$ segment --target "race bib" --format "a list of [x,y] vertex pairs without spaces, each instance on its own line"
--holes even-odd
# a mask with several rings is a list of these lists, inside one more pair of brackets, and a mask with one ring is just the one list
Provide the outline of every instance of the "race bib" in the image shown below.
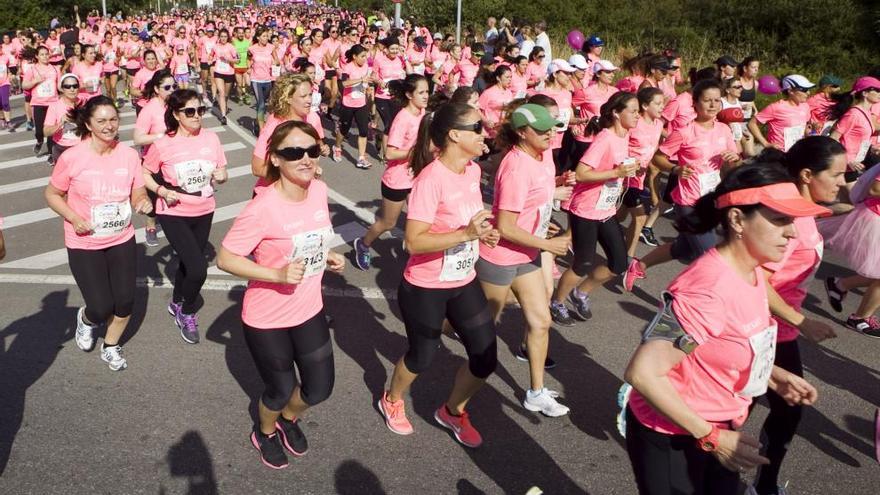
[[217,71],[222,73],[231,72],[232,68],[229,63],[226,62],[221,60],[218,60],[216,64],[216,69]]
[[316,66],[315,69],[315,76],[316,80],[320,80],[324,79],[325,75],[325,73],[324,69]]
[[322,100],[322,96],[320,92],[313,92],[312,94],[311,111],[316,112],[318,112]]
[[474,269],[475,264],[479,256],[479,249],[478,240],[464,242],[445,250],[442,262],[442,268],[439,280],[444,282],[449,281],[456,281],[463,280],[469,276]]
[[128,60],[124,55],[120,60],[120,65],[124,65],[123,66],[127,65],[128,61]]
[[622,182],[619,178],[604,182],[596,203],[596,210],[603,211],[616,209],[618,200],[622,192]]
[[552,201],[545,204],[538,209],[538,222],[532,234],[542,239],[546,238],[549,229],[552,213],[553,202]]
[[52,47],[52,55],[57,55],[61,54],[61,49],[60,45],[59,45]]
[[91,93],[95,93],[99,91],[100,83],[99,79],[95,77],[85,79],[84,84],[85,91]]
[[116,60],[116,53],[113,51],[109,51],[104,54],[104,60],[111,63]]
[[865,160],[865,158],[870,148],[870,140],[862,141],[860,145],[854,161],[860,163]]
[[709,193],[713,192],[720,182],[721,182],[720,171],[714,170],[715,171],[706,172],[698,174],[700,189],[700,197],[704,196]]
[[183,75],[188,74],[189,70],[189,69],[188,65],[184,64],[180,64],[176,66],[175,73],[178,75]]
[[279,65],[272,65],[270,69],[270,73],[272,77],[279,77],[281,74],[281,66]]
[[304,272],[304,277],[311,277],[322,273],[326,269],[327,256],[329,249],[329,244],[333,236],[333,231],[331,227],[328,227],[294,235],[292,239],[294,248],[289,258],[292,261],[296,259],[302,259],[305,265]]
[[743,389],[738,391],[738,395],[745,397],[757,397],[766,393],[769,380],[774,366],[777,330],[777,325],[774,320],[769,327],[749,338],[749,343],[753,354],[753,358],[751,363],[748,381]]
[[565,132],[568,128],[570,119],[572,115],[572,108],[559,108],[559,121],[564,125],[561,127],[556,127],[557,132]]
[[36,96],[43,98],[49,98],[55,95],[55,89],[54,91],[53,81],[47,80],[39,84],[36,88],[35,92]]
[[77,125],[72,122],[65,122],[62,126],[61,140],[68,140],[79,141],[80,139],[76,133]]
[[526,91],[522,90],[518,91],[517,91],[514,98],[517,99],[521,99],[526,97]]
[[188,193],[195,193],[201,191],[210,184],[211,177],[216,165],[212,162],[205,160],[191,160],[189,161],[181,162],[174,165],[175,172],[178,186]]
[[425,73],[425,65],[426,64],[423,63],[412,66],[412,68],[413,72],[420,75],[424,75]]
[[0,64],[0,76],[5,76],[8,70],[6,64]]
[[732,132],[734,141],[740,141],[743,137],[743,132],[742,123],[735,122],[730,124],[730,128]]
[[833,120],[834,121],[828,121],[824,123],[822,128],[820,132],[820,135],[825,136],[830,136],[831,132],[832,132],[833,128],[837,121]]
[[440,69],[444,63],[443,61],[433,61],[432,65],[435,71]]
[[801,124],[800,126],[788,127],[783,129],[784,147],[784,151],[788,151],[796,142],[803,138],[805,134],[806,126]]
[[365,99],[366,95],[365,94],[365,88],[362,82],[352,86],[349,96],[351,99],[360,100]]
[[124,231],[130,223],[131,215],[131,205],[126,201],[122,202],[113,202],[96,205],[91,208],[91,222],[93,226],[93,235],[98,237],[116,235]]

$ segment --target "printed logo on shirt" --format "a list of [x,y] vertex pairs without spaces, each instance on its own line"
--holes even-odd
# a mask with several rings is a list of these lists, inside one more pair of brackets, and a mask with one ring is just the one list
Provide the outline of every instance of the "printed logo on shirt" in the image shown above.
[[199,153],[202,155],[209,155],[212,153],[212,149],[208,147],[203,147],[200,151]]
[[290,232],[298,229],[303,226],[303,222],[302,221],[296,221],[291,223],[285,224],[281,227],[284,232]]
[[322,210],[319,210],[314,213],[314,221],[319,222],[326,220],[328,218],[328,214],[327,212]]
[[129,170],[126,168],[118,168],[114,170],[114,174],[120,176],[126,176],[129,174]]
[[470,184],[469,188],[471,192],[475,192],[478,191],[479,187],[479,183],[475,182]]

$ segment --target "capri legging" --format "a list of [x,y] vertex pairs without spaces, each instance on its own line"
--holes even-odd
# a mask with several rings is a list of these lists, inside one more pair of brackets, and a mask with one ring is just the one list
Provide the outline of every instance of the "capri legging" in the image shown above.
[[[717,241],[717,237],[714,230],[710,230],[701,234],[696,234],[680,232],[672,244],[670,250],[671,256],[675,259],[685,263],[689,263],[695,260],[704,253],[716,245]],[[673,207],[677,218],[689,216],[693,211],[693,207],[679,205],[675,204]]]
[[375,103],[377,112],[382,120],[385,135],[389,134],[391,125],[399,110],[399,106],[390,99],[376,98]]
[[342,136],[346,137],[351,127],[352,120],[356,121],[359,137],[367,137],[369,132],[369,122],[370,118],[368,106],[356,108],[348,107],[343,104],[339,104],[340,130]]
[[[300,394],[306,404],[313,406],[327,399],[333,390],[335,378],[333,354],[329,330],[323,309],[316,315],[298,326],[276,329],[259,329],[243,324],[245,340],[265,386],[261,401],[271,411],[280,411],[289,401],[297,384],[301,383]],[[298,382],[294,366],[299,373],[300,382]]]
[[462,287],[447,289],[424,288],[413,285],[404,279],[398,288],[398,301],[404,322],[409,346],[408,350],[404,357],[404,364],[410,372],[418,374],[428,369],[440,345],[443,320],[448,319],[460,337],[467,352],[470,372],[477,378],[484,379],[494,372],[497,362],[497,349],[495,328],[483,290],[476,279]]
[[585,219],[569,212],[569,223],[572,233],[572,245],[574,253],[574,259],[572,265],[572,269],[577,276],[583,277],[588,274],[596,252],[596,243],[600,244],[607,259],[607,266],[613,273],[618,275],[624,272],[627,266],[627,250],[624,238],[618,222],[614,216],[603,221],[597,220]]
[[214,212],[196,217],[186,217],[157,214],[157,220],[161,225],[167,239],[178,256],[180,263],[175,276],[172,300],[176,303],[183,303],[182,312],[186,314],[194,314],[199,293],[207,277],[208,264],[204,254],[210,232]]
[[136,269],[136,258],[135,241],[133,237],[126,242],[106,248],[95,250],[67,248],[70,270],[81,292],[86,305],[85,314],[87,319],[94,324],[100,324],[107,321],[113,316],[124,318],[131,315],[134,301]]
[[12,87],[8,84],[0,86],[0,111],[8,112],[11,110],[10,101],[10,89]]
[[254,93],[256,101],[256,112],[258,117],[265,118],[266,112],[266,103],[270,95],[273,84],[271,81],[251,81],[251,83]]
[[[43,128],[47,114],[48,107],[43,105],[35,105],[31,104],[32,109],[35,129],[34,128],[36,143],[42,145],[45,139],[44,135]],[[48,143],[50,153],[53,142],[50,139]]]

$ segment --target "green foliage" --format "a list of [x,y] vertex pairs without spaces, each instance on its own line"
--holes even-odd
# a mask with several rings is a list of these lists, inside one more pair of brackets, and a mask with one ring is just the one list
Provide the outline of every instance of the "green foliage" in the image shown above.
[[[56,18],[63,23],[74,21],[75,17],[73,9],[73,5],[79,5],[81,19],[85,21],[88,12],[94,9],[101,11],[101,0],[0,0],[0,31],[5,32],[24,28],[47,29],[52,18]],[[155,10],[158,0],[106,0],[108,14],[113,15],[120,10],[125,14]],[[195,6],[195,0],[176,0],[178,1],[161,0],[162,10],[170,9],[176,3],[181,6]]]

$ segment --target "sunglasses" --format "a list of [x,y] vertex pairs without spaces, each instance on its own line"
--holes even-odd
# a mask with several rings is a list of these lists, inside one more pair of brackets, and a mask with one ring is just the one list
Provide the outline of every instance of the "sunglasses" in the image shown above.
[[731,88],[729,89],[733,89],[735,90],[739,89],[743,89],[743,86],[741,85],[734,85],[729,87]]
[[880,92],[880,88],[873,87],[865,89],[865,92]]
[[319,158],[321,151],[320,145],[316,144],[307,148],[299,147],[289,147],[276,150],[274,153],[278,156],[287,161],[298,161],[304,158],[307,154],[309,158],[314,159]]
[[535,58],[542,59],[547,57],[544,55],[539,55]]
[[161,90],[162,89],[165,91],[171,91],[179,89],[177,84],[171,84],[169,85],[165,85],[161,86]]
[[79,89],[80,86],[78,84],[74,84],[70,85],[68,84],[66,84],[61,86],[62,89]]
[[483,126],[482,121],[477,121],[476,123],[459,126],[452,127],[452,129],[466,131],[470,131],[479,134],[481,134],[483,130]]
[[180,110],[186,117],[191,118],[195,116],[197,112],[199,116],[203,116],[207,110],[207,106],[200,106],[196,108],[191,107],[187,107]]

